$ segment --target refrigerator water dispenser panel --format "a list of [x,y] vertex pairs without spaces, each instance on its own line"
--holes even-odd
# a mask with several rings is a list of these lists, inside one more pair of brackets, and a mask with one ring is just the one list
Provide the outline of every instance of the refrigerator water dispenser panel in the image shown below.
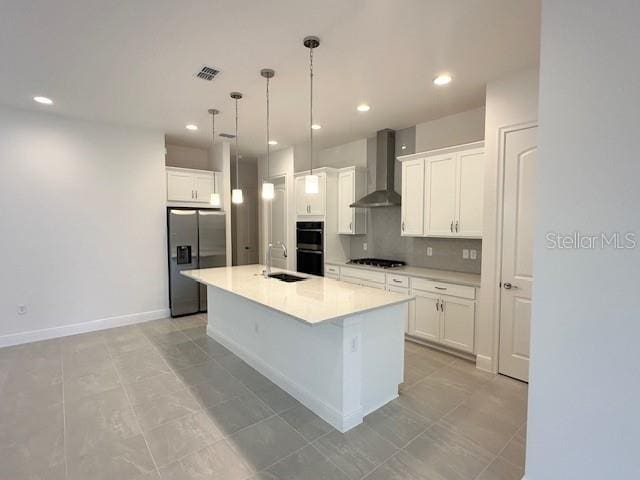
[[177,246],[176,256],[178,265],[187,264],[192,264],[192,256],[191,245],[186,246]]

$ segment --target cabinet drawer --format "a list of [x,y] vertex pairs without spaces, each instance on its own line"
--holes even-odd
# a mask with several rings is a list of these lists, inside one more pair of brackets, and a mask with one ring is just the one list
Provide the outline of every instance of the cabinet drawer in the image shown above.
[[340,273],[340,267],[336,265],[331,265],[325,264],[325,272],[327,275],[331,275],[338,276]]
[[412,288],[416,290],[453,296],[462,298],[475,299],[475,288],[473,287],[459,285],[422,279],[414,278],[412,281]]
[[409,277],[403,275],[391,274],[387,274],[386,277],[388,286],[391,286],[407,288],[409,287]]
[[359,279],[381,284],[384,289],[385,281],[385,273],[347,267],[341,267],[341,276],[345,277],[349,277]]

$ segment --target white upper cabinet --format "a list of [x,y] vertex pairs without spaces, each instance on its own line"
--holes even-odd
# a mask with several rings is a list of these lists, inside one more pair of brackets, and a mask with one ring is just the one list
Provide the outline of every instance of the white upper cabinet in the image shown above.
[[457,192],[457,217],[456,232],[459,236],[472,237],[482,237],[483,217],[483,189],[484,183],[483,179],[484,169],[484,148],[478,148],[465,151],[459,153],[458,157]]
[[213,192],[221,194],[221,173],[217,172],[199,170],[195,170],[173,167],[167,167],[166,171],[167,185],[167,201],[172,202],[203,203],[209,203]]
[[424,177],[425,163],[423,158],[412,159],[402,162],[402,192],[401,215],[401,235],[406,236],[420,236],[424,234]]
[[340,170],[338,173],[338,234],[354,235],[366,233],[366,209],[351,208],[350,205],[362,197],[366,194],[366,171],[355,167],[349,167]]
[[326,172],[316,172],[314,169],[314,174],[319,177],[319,192],[315,194],[307,194],[305,191],[305,174],[296,175],[295,182],[296,215],[300,216],[324,216],[326,213]]
[[446,154],[427,158],[425,165],[426,169],[425,208],[425,233],[432,235],[449,235],[454,232],[456,211],[456,154]]
[[402,163],[402,235],[449,237],[481,238],[483,219],[484,149],[483,142],[446,148],[431,152],[427,152],[398,157]]

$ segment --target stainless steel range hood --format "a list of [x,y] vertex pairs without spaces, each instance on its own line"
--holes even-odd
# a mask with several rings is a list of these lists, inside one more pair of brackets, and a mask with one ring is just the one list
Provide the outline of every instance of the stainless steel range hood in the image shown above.
[[395,149],[395,131],[390,129],[385,129],[377,132],[376,174],[376,190],[350,205],[353,208],[363,208],[386,207],[397,206],[401,205],[401,197],[394,189]]

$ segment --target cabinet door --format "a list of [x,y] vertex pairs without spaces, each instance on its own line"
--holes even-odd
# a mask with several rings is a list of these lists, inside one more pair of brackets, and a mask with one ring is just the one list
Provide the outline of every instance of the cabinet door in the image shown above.
[[355,171],[345,171],[339,173],[338,180],[338,234],[350,234],[354,233],[354,215],[355,209],[351,208],[349,205],[355,201]]
[[440,342],[457,349],[472,353],[474,349],[474,333],[475,301],[453,297],[443,296],[442,299],[443,304],[441,332]]
[[318,174],[319,180],[319,192],[316,194],[310,194],[306,195],[309,206],[309,215],[325,215],[325,204],[326,182],[326,175],[322,173]]
[[425,230],[427,235],[436,235],[451,236],[455,235],[454,231],[456,212],[456,154],[451,154],[430,157],[426,161],[426,192]]
[[167,200],[172,201],[177,201],[192,202],[195,200],[194,177],[193,173],[178,171],[167,171]]
[[439,341],[440,335],[440,313],[437,308],[439,296],[425,292],[413,291],[414,295],[416,295],[413,316],[413,334],[431,341]]
[[350,277],[342,275],[341,274],[340,280],[345,282],[348,283],[358,285],[362,285],[362,280],[354,277]]
[[203,203],[207,203],[210,202],[210,197],[214,190],[214,177],[213,173],[209,174],[195,174],[194,179],[195,201]]
[[424,231],[424,170],[425,164],[423,159],[419,159],[402,162],[402,176],[401,235],[423,235]]
[[304,176],[300,176],[295,178],[295,190],[296,212],[297,215],[309,215],[309,205],[307,195],[305,192],[305,183]]
[[457,216],[455,229],[458,236],[473,237],[481,237],[483,224],[483,185],[484,163],[484,153],[483,149],[475,149],[459,153],[458,158],[458,195]]

